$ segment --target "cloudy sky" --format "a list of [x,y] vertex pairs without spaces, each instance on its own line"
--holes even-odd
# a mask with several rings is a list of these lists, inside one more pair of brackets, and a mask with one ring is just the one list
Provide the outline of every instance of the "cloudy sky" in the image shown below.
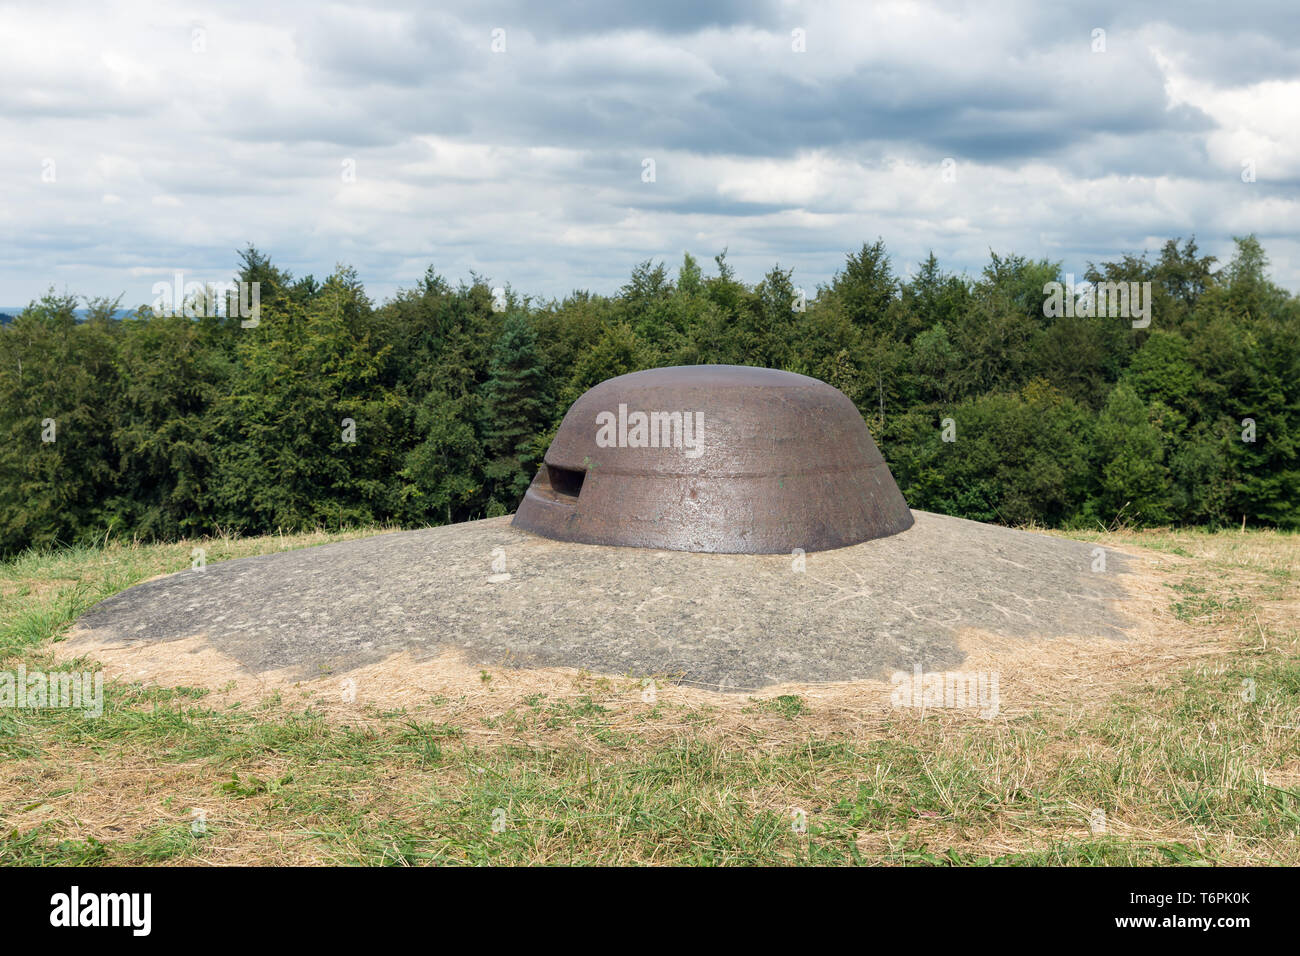
[[637,262],[655,257],[675,267],[687,249],[706,263],[722,249],[750,282],[779,261],[809,290],[834,275],[848,251],[882,236],[904,274],[932,248],[946,267],[979,272],[992,250],[1062,260],[1070,270],[1195,234],[1204,251],[1226,256],[1233,234],[1258,233],[1271,257],[1276,281],[1300,292],[1300,16],[1293,0],[1156,6],[1124,0],[1049,9],[1043,3],[901,3],[661,0],[616,4],[494,2],[401,4],[52,2],[0,4],[0,305],[20,305],[48,289],[149,303],[153,284],[183,270],[187,281],[219,281],[233,274],[237,250],[251,241],[296,274],[326,275],[338,261],[354,265],[377,300],[417,281],[429,264],[453,280],[475,273],[528,294],[559,297],[578,287],[614,293]]

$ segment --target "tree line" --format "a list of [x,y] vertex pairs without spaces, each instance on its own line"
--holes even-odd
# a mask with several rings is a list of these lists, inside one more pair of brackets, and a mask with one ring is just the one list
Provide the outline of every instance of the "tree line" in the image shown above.
[[615,296],[576,292],[562,300],[537,301],[474,276],[453,286],[431,268],[418,283],[376,306],[351,268],[340,266],[327,279],[296,278],[251,245],[240,254],[235,281],[261,284],[257,323],[210,308],[157,316],[149,306],[120,319],[116,300],[87,300],[49,292],[0,330],[0,552],[118,537],[163,540],[223,533],[251,534],[380,523],[419,526],[504,514],[516,507],[568,406],[586,389],[611,376],[657,366],[708,363],[768,366],[814,376],[844,391],[859,407],[911,507],[991,522],[1062,527],[1169,524],[1300,527],[1300,301],[1270,280],[1265,252],[1254,236],[1238,239],[1230,263],[1199,254],[1195,241],[1168,240],[1157,256],[1128,256],[1087,269],[1086,282],[1151,282],[1151,324],[1044,308],[1046,284],[1062,280],[1060,263],[994,254],[978,277],[946,272],[932,254],[909,276],[896,275],[881,240],[853,252],[829,284],[799,291],[791,270],[776,266],[752,286],[738,279],[723,253],[708,272],[688,253],[674,273],[662,263],[642,262]]

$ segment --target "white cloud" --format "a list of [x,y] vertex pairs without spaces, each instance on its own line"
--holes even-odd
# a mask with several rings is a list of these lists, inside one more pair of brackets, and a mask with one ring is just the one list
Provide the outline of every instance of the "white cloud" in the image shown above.
[[[122,2],[0,8],[0,35],[19,37],[0,64],[0,305],[19,305],[51,286],[142,301],[174,269],[219,279],[233,272],[237,249],[251,241],[294,272],[322,274],[349,260],[379,298],[418,280],[429,262],[454,281],[473,270],[528,293],[559,296],[578,286],[613,292],[638,260],[678,260],[686,248],[706,262],[725,246],[739,273],[753,281],[779,260],[806,288],[826,280],[861,243],[882,236],[902,265],[935,250],[945,267],[979,271],[992,250],[1065,259],[1067,269],[1156,247],[1165,237],[1196,235],[1205,252],[1228,255],[1231,235],[1258,231],[1284,284],[1300,290],[1300,72],[1284,31],[1186,16],[1173,28],[1157,14],[1119,2],[1067,17],[1025,2],[996,14],[962,3],[648,7],[592,13],[499,3],[430,13],[417,3],[368,8],[244,2],[218,8]],[[1107,53],[1092,54],[1089,33],[1096,24],[1108,28]],[[507,53],[490,53],[490,30],[507,29]],[[806,30],[807,53],[790,50],[790,30]],[[1241,161],[1255,161],[1257,183],[1240,182]],[[943,158],[955,158],[956,182],[941,179]],[[640,179],[645,157],[656,162],[656,182]],[[1251,52],[1254,71],[1234,62],[1235,49]]]

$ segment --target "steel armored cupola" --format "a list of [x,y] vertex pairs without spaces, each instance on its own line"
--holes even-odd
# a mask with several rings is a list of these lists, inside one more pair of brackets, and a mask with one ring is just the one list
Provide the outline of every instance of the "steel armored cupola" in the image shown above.
[[654,369],[611,378],[588,390],[568,410],[514,518],[514,526],[553,539],[594,544],[713,553],[781,553],[822,551],[896,534],[912,526],[913,517],[860,413],[846,395],[822,381],[795,373],[746,366],[702,365]]

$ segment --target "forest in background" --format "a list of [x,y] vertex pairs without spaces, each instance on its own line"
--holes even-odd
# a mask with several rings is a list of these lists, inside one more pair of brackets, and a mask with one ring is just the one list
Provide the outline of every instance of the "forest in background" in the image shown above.
[[[708,272],[688,253],[674,273],[662,263],[642,262],[616,296],[577,292],[561,301],[539,302],[475,276],[454,286],[434,271],[384,304],[372,304],[354,270],[341,265],[327,279],[296,278],[251,246],[240,253],[236,280],[261,283],[258,326],[246,329],[238,316],[155,315],[147,305],[128,318],[114,318],[119,302],[78,297],[50,292],[0,329],[0,556],[30,548],[114,538],[164,540],[221,533],[251,534],[384,523],[421,527],[507,513],[516,507],[569,404],[588,388],[613,375],[659,366],[712,363],[766,366],[810,375],[837,387],[856,402],[911,507],[989,522],[1060,527],[1141,525],[1300,527],[1300,300],[1269,280],[1265,251],[1255,237],[1244,237],[1227,264],[1199,254],[1194,240],[1168,240],[1157,256],[1131,256],[1088,268],[1086,281],[1152,282],[1151,326],[1135,329],[1127,318],[1044,316],[1044,284],[1062,280],[1060,263],[993,254],[979,277],[948,273],[931,254],[909,278],[895,275],[882,240],[853,252],[830,283],[808,292],[801,312],[793,272],[775,266],[755,285],[740,281],[722,253]],[[943,420],[951,418],[956,441],[943,441]]]

